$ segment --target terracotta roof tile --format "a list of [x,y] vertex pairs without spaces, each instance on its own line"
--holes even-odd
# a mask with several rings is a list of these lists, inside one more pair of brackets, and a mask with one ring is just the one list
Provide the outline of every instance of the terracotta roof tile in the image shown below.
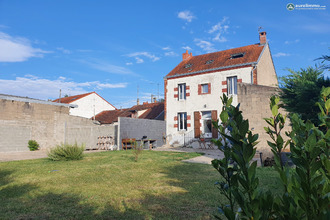
[[[265,45],[256,44],[245,46],[243,47],[235,48],[217,52],[194,56],[179,63],[166,77],[179,76],[182,74],[190,74],[188,73],[215,71],[214,69],[229,68],[229,69],[233,66],[248,64],[255,62],[257,62],[260,55]],[[240,54],[243,53],[245,56],[237,58],[232,58],[232,55],[236,54]]]
[[147,103],[149,104],[137,105],[136,105],[130,108],[119,110],[104,111],[100,113],[95,116],[95,120],[99,121],[102,124],[110,124],[118,121],[118,117],[131,117],[138,111],[147,110],[138,118],[147,119],[155,119],[163,113],[164,109],[164,103]]
[[89,95],[95,92],[89,92],[91,93],[87,93],[73,96],[65,97],[64,97],[60,99],[53,100],[53,102],[64,103],[68,104],[73,102],[79,99]]

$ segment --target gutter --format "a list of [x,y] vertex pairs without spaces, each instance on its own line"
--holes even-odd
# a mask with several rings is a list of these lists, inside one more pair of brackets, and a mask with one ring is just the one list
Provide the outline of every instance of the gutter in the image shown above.
[[252,62],[248,63],[240,64],[235,65],[227,66],[217,68],[209,69],[193,72],[185,73],[181,74],[177,74],[170,76],[165,76],[164,79],[169,79],[179,77],[187,76],[196,74],[201,73],[212,71],[215,71],[225,69],[238,67],[250,65],[255,65],[258,63],[256,62]]

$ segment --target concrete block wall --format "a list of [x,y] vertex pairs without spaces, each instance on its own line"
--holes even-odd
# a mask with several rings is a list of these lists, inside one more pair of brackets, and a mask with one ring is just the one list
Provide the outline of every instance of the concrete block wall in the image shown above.
[[[263,153],[263,157],[272,156],[271,150],[267,143],[268,139],[270,142],[270,137],[265,133],[264,127],[267,127],[269,125],[265,122],[264,118],[268,118],[272,116],[269,103],[270,103],[270,97],[273,95],[278,94],[279,90],[277,87],[273,87],[257,85],[240,83],[238,85],[238,101],[240,104],[240,109],[242,112],[244,118],[249,120],[250,129],[252,130],[253,134],[259,134],[259,137],[257,146],[257,150]],[[290,124],[288,119],[286,125],[283,131],[283,137],[285,137],[285,131],[290,131]],[[288,114],[283,110],[280,112],[283,114]]]
[[118,138],[118,142],[121,146],[121,140],[123,139],[130,138],[134,138],[137,140],[141,140],[142,136],[147,136],[147,139],[156,140],[155,144],[157,147],[161,146],[165,144],[163,138],[165,135],[166,130],[166,126],[165,121],[156,120],[142,119],[126,118],[120,117],[118,123],[118,127],[119,133]]
[[69,108],[64,106],[59,106],[47,104],[0,99],[0,152],[23,151],[28,151],[28,140],[36,140],[42,149],[46,149],[65,142],[70,143],[77,141],[78,144],[85,143],[87,147],[91,147],[96,146],[98,136],[114,136],[116,131],[115,125],[103,126],[94,124],[92,120],[80,117],[69,115]]

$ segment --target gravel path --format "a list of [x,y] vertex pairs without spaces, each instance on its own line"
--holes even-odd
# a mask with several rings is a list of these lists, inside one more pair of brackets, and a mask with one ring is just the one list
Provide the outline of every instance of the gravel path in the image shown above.
[[183,160],[183,162],[198,163],[207,164],[211,164],[211,161],[214,159],[219,159],[224,157],[223,153],[219,150],[215,149],[208,149],[192,148],[188,148],[176,147],[178,148],[163,146],[162,147],[156,148],[155,147],[154,151],[166,151],[185,152],[194,152],[201,153],[204,155],[193,158],[185,160]]
[[[173,147],[164,146],[153,149],[155,151],[165,151],[186,152],[193,152],[202,153],[203,155],[193,158],[185,160],[182,161],[184,162],[194,163],[211,164],[212,159],[219,159],[224,157],[223,153],[219,150],[215,149],[209,149],[191,148]],[[36,151],[14,152],[1,152],[0,155],[0,162],[11,161],[26,160],[31,159],[46,158],[47,156],[47,151],[45,150],[40,150]],[[99,152],[103,150],[95,150],[93,151],[85,151],[85,153]],[[260,160],[256,158],[255,159],[253,159],[258,161],[258,166],[260,166]]]
[[[27,160],[32,159],[47,158],[47,150],[40,150],[36,151],[32,151],[16,152],[0,152],[0,162],[12,161]],[[84,153],[100,152],[104,150],[94,150],[92,151],[84,151]]]

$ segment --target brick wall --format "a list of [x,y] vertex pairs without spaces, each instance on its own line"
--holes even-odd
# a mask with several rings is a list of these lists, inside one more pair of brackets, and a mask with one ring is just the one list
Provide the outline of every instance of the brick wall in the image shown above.
[[78,144],[85,143],[87,148],[96,146],[98,136],[114,136],[116,133],[116,128],[114,125],[102,126],[94,124],[91,120],[85,118],[69,115],[69,108],[64,106],[59,106],[47,104],[34,103],[19,101],[0,99],[0,152],[21,151],[28,151],[27,144],[29,140],[36,140],[42,149],[53,147],[57,144],[66,142],[72,144],[76,141]]
[[[240,83],[238,85],[238,101],[240,104],[240,109],[243,113],[243,117],[249,119],[250,128],[254,134],[259,133],[259,142],[257,146],[257,150],[263,153],[264,158],[272,155],[270,148],[267,143],[267,140],[270,140],[269,136],[268,136],[263,128],[269,125],[262,119],[272,116],[271,111],[269,105],[271,95],[277,94],[280,90],[276,87],[272,87]],[[287,120],[287,123],[284,129],[285,131],[289,131],[289,120]],[[282,111],[282,114],[286,114],[286,112]],[[283,137],[285,137],[285,133],[283,131]]]

